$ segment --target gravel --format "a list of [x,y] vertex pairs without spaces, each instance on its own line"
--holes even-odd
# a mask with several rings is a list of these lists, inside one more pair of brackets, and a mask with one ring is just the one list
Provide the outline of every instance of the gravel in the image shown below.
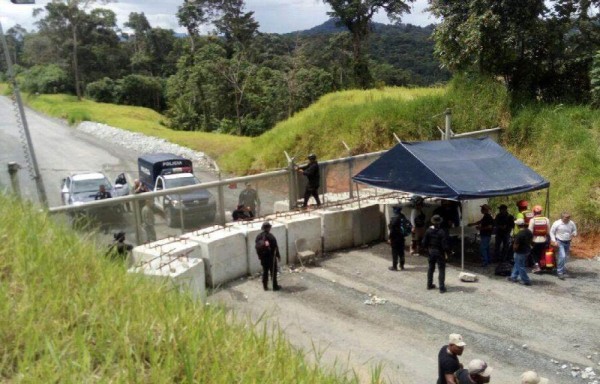
[[170,142],[164,139],[125,130],[109,126],[105,124],[85,121],[79,124],[76,129],[80,131],[98,138],[112,144],[118,145],[131,150],[136,153],[173,153],[192,160],[196,166],[198,166],[204,170],[214,172],[215,168],[214,161],[203,152],[193,150]]

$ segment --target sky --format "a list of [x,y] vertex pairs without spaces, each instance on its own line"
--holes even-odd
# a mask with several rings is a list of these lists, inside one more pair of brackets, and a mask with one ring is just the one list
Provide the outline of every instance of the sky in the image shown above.
[[[328,19],[327,13],[331,9],[321,0],[245,0],[246,6],[245,11],[254,11],[254,16],[260,25],[259,31],[267,33],[285,33],[308,29],[323,23]],[[178,25],[175,13],[184,0],[119,0],[115,2],[101,6],[110,9],[116,13],[120,28],[126,20],[131,12],[144,13],[152,27],[158,27],[175,30],[177,32],[186,32]],[[37,19],[32,16],[33,9],[42,8],[51,0],[36,0],[36,5],[19,5],[13,4],[8,0],[0,0],[0,20],[4,32],[18,23],[29,31],[35,28],[34,23]],[[436,22],[434,18],[423,10],[427,7],[427,0],[416,0],[412,5],[411,13],[404,16],[401,22],[424,26]],[[375,17],[376,22],[389,23],[385,14],[380,14]]]

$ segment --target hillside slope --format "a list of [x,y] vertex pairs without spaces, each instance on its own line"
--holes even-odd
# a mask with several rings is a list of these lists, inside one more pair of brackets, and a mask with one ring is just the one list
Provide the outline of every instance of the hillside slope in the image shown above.
[[[504,129],[501,144],[550,181],[551,218],[556,218],[561,210],[570,210],[582,230],[586,232],[597,232],[600,225],[600,112],[585,106],[573,106],[536,104],[513,106],[504,87],[495,81],[457,76],[449,86],[442,88],[420,88],[416,89],[388,88],[377,90],[339,92],[327,95],[311,106],[239,149],[220,158],[222,167],[234,173],[250,173],[286,165],[284,151],[301,159],[312,151],[322,159],[346,156],[343,140],[358,154],[389,148],[394,145],[393,134],[406,141],[439,139],[438,127],[444,127],[444,109],[452,108],[452,128],[457,133],[500,126]],[[513,207],[515,199],[524,197],[537,204],[544,204],[546,198],[545,191],[519,196],[497,199],[498,204],[504,202]]]

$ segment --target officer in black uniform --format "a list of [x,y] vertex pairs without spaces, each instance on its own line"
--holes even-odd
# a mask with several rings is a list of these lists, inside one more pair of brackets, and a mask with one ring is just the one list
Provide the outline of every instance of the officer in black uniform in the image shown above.
[[318,163],[317,158],[315,154],[311,154],[307,156],[309,163],[296,169],[301,173],[307,177],[307,183],[304,195],[304,199],[302,207],[306,208],[310,196],[314,197],[318,206],[322,205],[321,204],[319,196],[318,191],[320,184],[320,172]]
[[449,252],[450,248],[449,249],[448,235],[446,231],[440,227],[443,220],[441,216],[436,215],[431,218],[432,226],[426,230],[422,243],[423,249],[428,249],[429,257],[428,259],[429,265],[427,276],[427,289],[435,289],[436,285],[433,282],[433,275],[435,271],[436,262],[439,269],[439,287],[440,293],[446,292],[445,281],[446,252]]
[[131,244],[125,243],[125,232],[121,231],[113,234],[114,241],[109,247],[107,254],[113,259],[127,260],[128,253],[132,251],[133,247]]
[[272,225],[267,221],[262,224],[262,232],[258,234],[255,240],[257,254],[261,262],[263,269],[262,281],[264,290],[268,291],[268,280],[269,273],[270,271],[273,283],[273,290],[277,291],[281,289],[277,282],[277,270],[278,272],[277,264],[280,259],[280,255],[276,239],[270,232]]
[[405,246],[405,236],[403,232],[402,225],[403,221],[409,221],[402,212],[402,207],[398,205],[393,207],[394,217],[392,217],[388,226],[389,230],[389,242],[391,246],[393,263],[389,270],[396,271],[398,270],[398,263],[400,266],[400,270],[404,270],[405,258],[404,252]]

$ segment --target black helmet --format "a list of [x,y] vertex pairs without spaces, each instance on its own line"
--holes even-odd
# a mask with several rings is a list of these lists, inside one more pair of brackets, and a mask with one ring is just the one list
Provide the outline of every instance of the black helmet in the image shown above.
[[306,157],[310,160],[316,160],[317,158],[317,156],[313,153],[310,154]]
[[125,232],[121,231],[119,232],[115,233],[114,232],[113,237],[115,241],[125,240]]
[[412,205],[424,204],[424,199],[422,196],[416,195],[412,195],[410,199]]
[[269,221],[266,221],[262,224],[261,228],[262,230],[269,229],[272,227],[272,226]]

